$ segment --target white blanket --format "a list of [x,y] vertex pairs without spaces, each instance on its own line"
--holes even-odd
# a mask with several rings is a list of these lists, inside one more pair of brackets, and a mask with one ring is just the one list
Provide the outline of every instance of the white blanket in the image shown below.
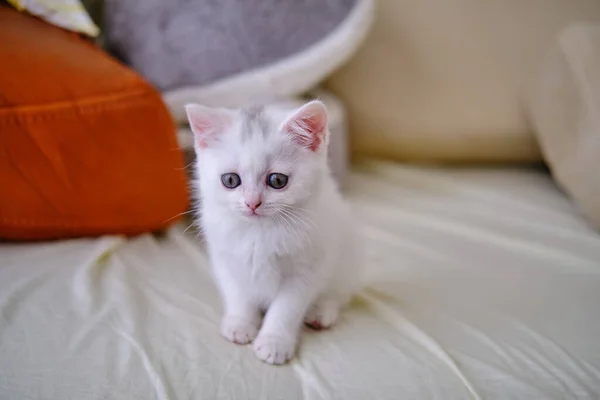
[[349,179],[349,196],[363,225],[368,255],[368,285],[332,331],[305,331],[298,356],[289,366],[275,367],[259,363],[249,347],[232,345],[217,335],[220,307],[203,249],[183,225],[174,227],[163,237],[143,236],[128,240],[116,237],[37,244],[4,244],[0,246],[0,399],[141,399],[441,399],[600,399],[600,235],[588,228],[545,173],[526,170],[442,170],[368,163],[355,170]]

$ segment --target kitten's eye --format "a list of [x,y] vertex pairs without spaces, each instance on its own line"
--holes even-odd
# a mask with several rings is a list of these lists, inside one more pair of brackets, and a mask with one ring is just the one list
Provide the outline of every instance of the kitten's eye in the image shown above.
[[241,179],[239,175],[235,173],[226,173],[221,176],[221,181],[222,183],[226,188],[233,189],[237,187],[241,184]]
[[271,173],[267,178],[267,185],[275,189],[281,189],[286,186],[286,185],[288,181],[288,176],[285,175],[280,173]]

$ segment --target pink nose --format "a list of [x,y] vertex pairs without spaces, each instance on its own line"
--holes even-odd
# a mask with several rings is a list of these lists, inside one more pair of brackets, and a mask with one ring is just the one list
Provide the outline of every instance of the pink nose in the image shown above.
[[257,200],[257,201],[246,202],[246,205],[253,211],[254,211],[262,204],[261,200]]

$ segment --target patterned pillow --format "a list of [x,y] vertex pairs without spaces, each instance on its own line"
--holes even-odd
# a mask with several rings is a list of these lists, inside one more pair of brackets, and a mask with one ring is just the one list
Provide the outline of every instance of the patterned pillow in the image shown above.
[[99,28],[92,20],[79,0],[7,0],[7,2],[20,11],[26,11],[45,20],[50,23],[65,29],[81,33],[93,37],[98,36],[100,32]]

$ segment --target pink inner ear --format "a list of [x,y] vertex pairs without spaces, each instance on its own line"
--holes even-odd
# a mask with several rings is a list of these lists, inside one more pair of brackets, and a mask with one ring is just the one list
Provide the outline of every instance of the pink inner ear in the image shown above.
[[203,148],[206,147],[206,139],[209,135],[211,127],[210,122],[203,120],[194,120],[190,125],[191,128],[195,135],[196,143],[199,147]]
[[323,106],[319,104],[309,104],[305,109],[301,109],[299,113],[292,117],[285,125],[285,131],[291,135],[296,143],[313,151],[315,151],[319,148],[325,137],[326,132],[327,120],[326,112]]
[[227,116],[223,115],[221,111],[197,105],[186,105],[186,110],[191,129],[195,137],[195,142],[198,147],[203,148],[207,147],[207,143],[216,135],[217,135],[226,129],[227,121]]

